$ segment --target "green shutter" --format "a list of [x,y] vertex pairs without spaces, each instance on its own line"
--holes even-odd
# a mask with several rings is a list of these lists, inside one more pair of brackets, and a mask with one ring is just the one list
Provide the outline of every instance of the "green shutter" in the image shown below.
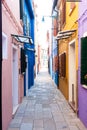
[[81,84],[83,84],[87,85],[87,79],[85,78],[87,73],[87,38],[85,37],[86,38],[81,38]]

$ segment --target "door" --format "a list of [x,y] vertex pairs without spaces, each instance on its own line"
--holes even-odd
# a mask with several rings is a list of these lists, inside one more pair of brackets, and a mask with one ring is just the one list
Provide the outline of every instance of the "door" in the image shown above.
[[76,93],[77,89],[76,88],[76,64],[75,60],[76,62],[75,55],[75,41],[74,41],[70,43],[69,46],[69,99],[70,105],[74,108],[72,109],[76,110],[76,100],[77,102],[76,96],[77,98]]
[[26,69],[26,96],[28,96],[28,56],[26,55],[27,68]]
[[12,94],[13,108],[13,114],[14,114],[18,106],[18,54],[17,49],[13,47],[13,67],[12,68],[13,72],[12,70],[13,74],[13,81],[12,90]]

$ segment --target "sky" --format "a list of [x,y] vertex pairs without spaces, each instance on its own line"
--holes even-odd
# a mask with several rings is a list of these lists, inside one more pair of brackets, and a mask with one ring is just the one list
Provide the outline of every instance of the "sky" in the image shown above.
[[38,7],[38,12],[37,12],[39,16],[47,15],[51,15],[52,5],[52,0],[34,0]]
[[[39,39],[40,43],[44,49],[45,48],[47,47],[46,38],[46,36],[47,30],[51,29],[51,21],[52,21],[51,17],[48,16],[51,16],[52,8],[53,1],[52,3],[53,0],[34,0],[34,1],[37,5],[37,13],[39,24]],[[42,19],[44,15],[44,17],[45,21],[43,23]]]

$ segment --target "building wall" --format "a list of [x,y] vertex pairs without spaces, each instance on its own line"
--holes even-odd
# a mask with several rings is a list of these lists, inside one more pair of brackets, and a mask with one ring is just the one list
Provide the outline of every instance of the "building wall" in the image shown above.
[[[8,2],[10,1],[6,0],[5,3],[2,3],[2,31],[7,37],[7,58],[2,60],[2,121],[3,125],[2,123],[3,130],[6,130],[8,126],[10,121],[12,118],[12,89],[12,63],[13,59],[12,54],[12,39],[11,34],[17,34],[22,33],[22,30],[19,19],[19,1],[17,0]],[[22,100],[23,94],[23,77],[19,75],[18,78],[19,87],[18,90],[18,101],[20,102]],[[8,8],[10,8],[13,14],[14,13],[15,15],[16,16],[12,15],[17,19],[18,22],[19,20],[18,25],[19,25],[17,29],[17,25],[14,22],[14,21],[11,16],[12,14],[9,13],[12,13],[8,11]],[[17,46],[17,51],[19,55],[18,56],[18,62],[19,60],[18,64],[20,67],[20,52],[18,47]]]
[[[61,55],[64,51],[66,54],[66,77],[63,78],[59,76],[59,88],[62,92],[66,98],[67,99],[69,100],[69,43],[75,39],[75,55],[76,59],[75,68],[77,72],[78,66],[78,37],[77,39],[78,35],[78,33],[76,30],[76,33],[75,33],[67,39],[59,40],[59,55]],[[77,21],[78,17],[78,12],[77,14],[78,10],[78,2],[75,2],[75,8],[71,11],[73,12],[70,12],[71,6],[70,7],[71,2],[66,2],[66,19],[65,24],[64,24],[62,29],[61,31],[67,30],[71,30],[76,29],[77,31],[78,27]],[[62,7],[60,3],[60,8]]]
[[54,81],[57,86],[58,84],[58,60],[56,60],[58,55],[57,41],[56,39],[55,41],[55,36],[56,36],[58,31],[57,24],[57,16],[54,16],[56,17],[52,19],[52,29],[53,27],[52,33],[53,37],[52,35],[52,78]]
[[[68,71],[66,71],[66,77],[65,78],[61,78],[59,75],[59,88],[63,94],[66,98],[68,101]],[[59,42],[59,57],[64,51],[66,54],[66,70],[68,70],[68,47],[67,43],[62,40],[60,41]]]
[[[75,45],[76,51],[75,50],[76,57],[77,57],[78,57],[78,22],[77,23],[78,17],[78,2],[75,2],[75,7],[70,14],[70,3],[68,2],[66,2],[66,23],[64,29],[65,30],[71,30],[76,29],[77,31],[75,35],[76,39],[76,41]],[[78,69],[78,59],[79,58],[77,58],[76,59],[76,69]],[[71,40],[72,40],[75,38],[73,37]]]
[[79,24],[79,63],[78,78],[78,84],[79,88],[78,89],[78,103],[79,107],[78,112],[79,117],[81,120],[85,125],[87,128],[87,88],[84,88],[82,84],[81,86],[81,80],[80,82],[81,76],[80,77],[81,69],[80,71],[81,65],[81,63],[80,65],[81,59],[81,54],[80,49],[81,51],[81,45],[80,47],[81,43],[81,37],[83,37],[84,33],[87,32],[87,9],[86,4],[87,6],[87,1],[85,0],[81,2],[79,2],[79,22],[78,20]]
[[41,52],[41,47],[42,46],[38,45],[38,73],[40,71],[41,67],[41,56],[40,58]]
[[5,0],[9,6],[10,9],[14,15],[17,21],[20,22],[20,7],[19,9],[20,6],[19,1],[14,0],[16,1],[12,0],[10,3],[9,0]]
[[[29,50],[27,49],[33,49],[34,50],[34,16],[33,12],[32,1],[30,0],[29,1],[25,0],[24,3],[24,13],[26,14],[27,18],[26,17],[27,20],[24,25],[24,35],[27,35],[31,37],[32,38],[33,44],[28,43],[30,44],[25,44],[24,46],[26,51],[25,52],[28,57],[28,89],[32,86],[34,85],[34,69],[35,59],[35,55],[34,51]],[[30,33],[27,33],[27,29],[29,32]],[[27,24],[29,24],[29,28],[28,25]],[[25,79],[26,81],[26,76]],[[26,84],[25,87],[26,89]]]

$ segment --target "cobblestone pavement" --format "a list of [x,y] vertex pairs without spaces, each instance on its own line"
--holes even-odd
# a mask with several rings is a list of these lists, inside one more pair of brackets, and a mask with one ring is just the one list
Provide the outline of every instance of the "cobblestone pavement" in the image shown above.
[[8,130],[87,130],[82,123],[75,114],[61,93],[57,88],[56,85],[55,85],[47,72],[40,72],[35,80],[35,84],[29,91],[29,96],[25,97],[19,107],[16,113],[9,126]]

